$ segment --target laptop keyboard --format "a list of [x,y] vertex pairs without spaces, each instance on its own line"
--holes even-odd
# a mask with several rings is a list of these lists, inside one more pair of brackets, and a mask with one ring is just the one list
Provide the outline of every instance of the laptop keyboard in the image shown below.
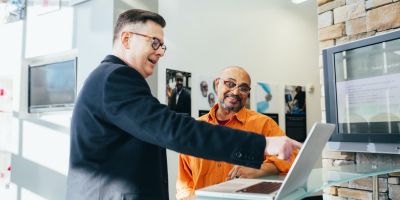
[[235,192],[252,193],[269,194],[279,189],[282,183],[272,182],[261,182],[250,186],[246,188],[241,189]]

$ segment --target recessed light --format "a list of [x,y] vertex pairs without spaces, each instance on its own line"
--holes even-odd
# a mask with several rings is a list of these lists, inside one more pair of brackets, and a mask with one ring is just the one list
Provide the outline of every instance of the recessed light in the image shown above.
[[291,3],[298,4],[302,3],[308,0],[290,0],[293,2]]

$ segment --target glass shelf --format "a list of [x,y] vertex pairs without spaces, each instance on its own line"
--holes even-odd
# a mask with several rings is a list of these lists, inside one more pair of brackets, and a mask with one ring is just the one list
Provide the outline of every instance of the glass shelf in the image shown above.
[[[355,164],[353,165],[349,165],[336,167],[324,168],[317,168],[313,169],[309,176],[307,181],[295,191],[292,192],[279,200],[290,200],[301,199],[308,196],[320,191],[325,188],[334,185],[358,179],[373,176],[395,172],[400,171],[400,165],[387,164],[383,165],[367,164]],[[199,200],[206,200],[229,199],[227,198],[214,198],[197,196],[196,199]],[[284,178],[277,176],[268,176],[260,179],[277,180],[281,180]]]

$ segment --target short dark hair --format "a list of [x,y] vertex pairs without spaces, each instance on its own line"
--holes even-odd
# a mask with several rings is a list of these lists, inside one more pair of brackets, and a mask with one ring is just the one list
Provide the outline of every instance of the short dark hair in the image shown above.
[[126,11],[119,15],[118,19],[114,28],[114,32],[113,41],[115,42],[118,38],[119,33],[124,26],[128,24],[141,23],[145,23],[149,20],[150,20],[158,24],[162,27],[164,28],[166,25],[164,18],[160,15],[156,13],[149,11],[138,9],[131,9]]

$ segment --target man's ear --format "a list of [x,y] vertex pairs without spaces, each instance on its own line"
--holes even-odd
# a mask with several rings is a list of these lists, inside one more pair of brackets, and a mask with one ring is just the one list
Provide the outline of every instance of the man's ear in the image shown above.
[[129,49],[130,48],[129,44],[131,35],[129,32],[122,32],[121,35],[121,39],[120,37],[122,45],[125,49]]

